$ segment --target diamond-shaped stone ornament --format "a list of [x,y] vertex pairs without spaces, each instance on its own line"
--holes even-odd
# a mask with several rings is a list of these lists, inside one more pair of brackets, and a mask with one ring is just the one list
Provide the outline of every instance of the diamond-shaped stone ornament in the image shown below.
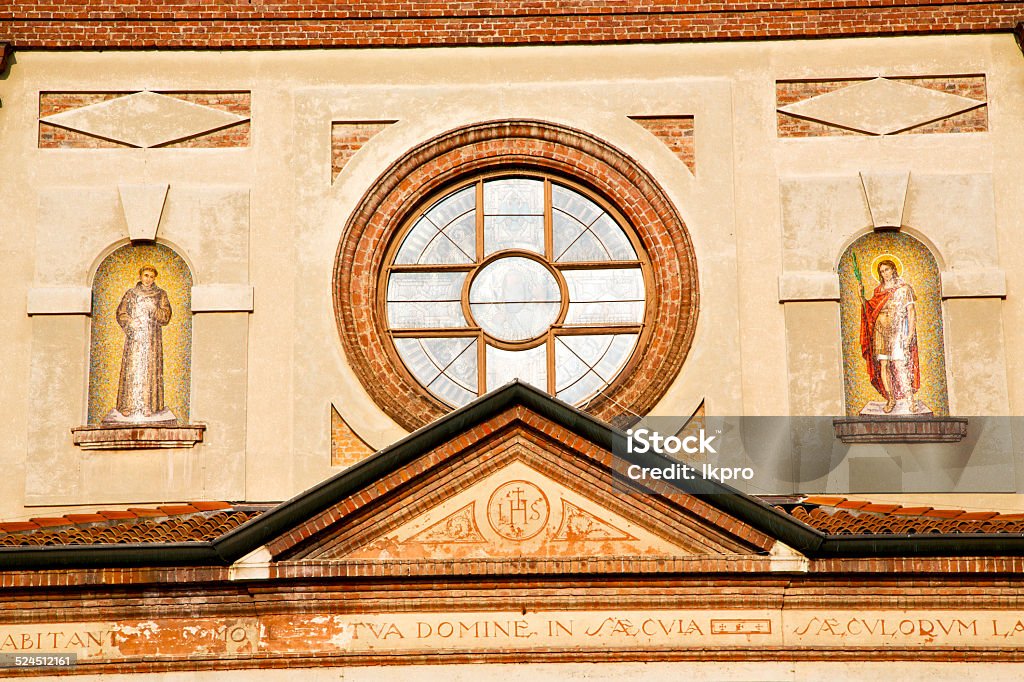
[[985,104],[981,101],[883,78],[876,78],[779,108],[781,112],[824,123],[875,135],[891,134],[943,119]]
[[139,147],[152,147],[189,138],[247,120],[244,116],[192,103],[157,93],[145,91],[45,117],[41,121],[79,132]]

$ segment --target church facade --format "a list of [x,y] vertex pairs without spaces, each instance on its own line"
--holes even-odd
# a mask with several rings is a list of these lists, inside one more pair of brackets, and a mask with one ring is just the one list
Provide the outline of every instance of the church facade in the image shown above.
[[[540,676],[712,675],[706,679],[861,679],[871,660],[913,678],[982,669],[993,679],[1012,679],[1024,630],[1019,575],[1024,519],[1022,299],[1019,157],[1024,150],[1024,15],[1014,3],[943,3],[870,8],[813,3],[638,6],[611,1],[564,9],[532,4],[298,6],[292,2],[139,8],[21,2],[0,10],[1,342],[7,371],[1,389],[0,654],[75,654],[74,673],[283,679],[292,666],[323,676],[473,675],[475,667],[529,663]],[[623,444],[641,425],[701,447],[673,460]],[[681,465],[700,476],[637,478],[630,472]]]

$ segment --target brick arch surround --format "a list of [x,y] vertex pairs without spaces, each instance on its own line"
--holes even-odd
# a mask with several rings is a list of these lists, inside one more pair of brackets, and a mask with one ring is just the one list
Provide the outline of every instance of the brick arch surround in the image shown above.
[[657,182],[637,162],[619,150],[587,133],[547,122],[518,120],[481,123],[444,133],[412,149],[391,165],[365,194],[348,221],[336,255],[333,280],[335,312],[346,357],[371,397],[401,426],[411,431],[446,414],[450,409],[429,395],[407,372],[388,339],[377,290],[378,280],[391,241],[395,238],[407,217],[438,191],[471,174],[500,169],[535,169],[573,179],[604,197],[621,212],[647,251],[652,267],[653,292],[649,292],[650,331],[626,368],[607,390],[589,403],[587,412],[609,420],[627,410],[645,415],[662,397],[681,368],[692,342],[699,308],[697,269],[692,243],[682,219]]

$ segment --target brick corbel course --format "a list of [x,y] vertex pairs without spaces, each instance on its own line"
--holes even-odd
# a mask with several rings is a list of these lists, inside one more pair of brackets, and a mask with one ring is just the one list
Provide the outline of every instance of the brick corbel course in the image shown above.
[[598,0],[586,3],[522,3],[499,0],[479,2],[403,2],[392,0],[370,3],[307,4],[289,0],[251,4],[243,0],[198,4],[179,0],[122,9],[108,3],[88,2],[71,4],[48,0],[24,0],[0,8],[0,40],[9,40],[20,49],[86,48],[119,49],[176,48],[180,49],[355,47],[396,47],[478,45],[548,44],[779,39],[993,32],[1011,32],[1024,15],[1018,2],[943,1],[915,2],[801,0],[784,2],[743,2],[709,3],[656,0],[641,4],[631,0]]

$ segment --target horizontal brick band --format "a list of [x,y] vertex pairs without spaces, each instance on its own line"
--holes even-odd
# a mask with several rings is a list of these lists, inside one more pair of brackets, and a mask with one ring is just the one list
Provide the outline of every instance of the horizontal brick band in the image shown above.
[[207,4],[176,2],[146,6],[132,5],[130,11],[95,2],[72,5],[54,2],[17,2],[0,12],[0,41],[10,41],[17,49],[86,48],[294,48],[324,46],[397,46],[641,42],[855,36],[1009,31],[1024,18],[1024,11],[1017,2],[938,1],[897,4],[876,0],[832,3],[821,0],[779,3],[754,2],[674,3],[665,1],[601,0],[574,8],[546,1],[511,3],[506,0],[477,3],[403,3],[391,2],[314,5],[292,2],[250,4],[238,2]]

